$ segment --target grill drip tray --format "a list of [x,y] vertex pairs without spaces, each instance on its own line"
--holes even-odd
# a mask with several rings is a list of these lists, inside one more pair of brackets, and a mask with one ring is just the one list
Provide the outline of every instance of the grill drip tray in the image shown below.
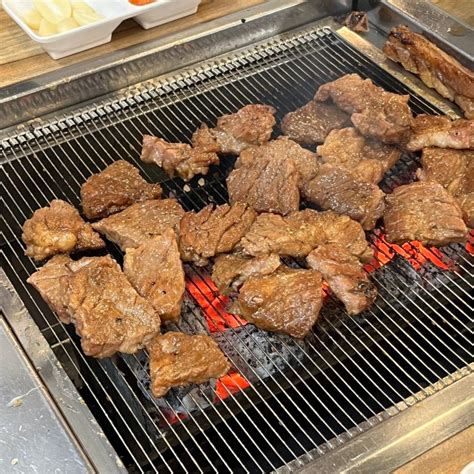
[[[259,330],[227,312],[230,301],[220,295],[211,281],[209,269],[186,265],[187,287],[180,326],[169,328],[191,333],[206,333],[214,337],[233,364],[233,372],[215,382],[171,391],[163,400],[150,396],[147,354],[123,355],[100,361],[83,356],[74,328],[62,325],[25,280],[37,267],[25,256],[20,227],[34,210],[59,197],[79,207],[79,186],[91,175],[118,159],[125,159],[139,167],[148,180],[161,183],[167,195],[176,197],[186,210],[199,210],[208,203],[227,203],[225,179],[234,161],[225,157],[219,167],[185,185],[180,179],[169,180],[155,167],[144,165],[139,160],[142,134],[150,133],[172,141],[188,141],[200,122],[214,123],[217,117],[251,103],[267,103],[278,109],[277,119],[310,100],[319,85],[354,71],[390,91],[410,94],[413,112],[435,114],[440,111],[328,29],[301,33],[230,58],[225,64],[204,66],[134,95],[97,106],[8,139],[0,147],[3,157],[2,182],[6,205],[2,223],[2,265],[26,307],[125,465],[132,471],[273,471],[299,458],[298,466],[335,448],[356,435],[402,411],[470,372],[469,310],[472,284],[472,246],[452,245],[439,250],[414,243],[397,246],[386,243],[382,227],[367,235],[377,256],[368,268],[380,292],[374,309],[351,319],[330,295],[312,334],[302,342]],[[413,180],[418,158],[407,154],[381,183],[384,191]],[[123,255],[111,244],[107,249],[120,263]],[[297,267],[301,262],[287,261]]]

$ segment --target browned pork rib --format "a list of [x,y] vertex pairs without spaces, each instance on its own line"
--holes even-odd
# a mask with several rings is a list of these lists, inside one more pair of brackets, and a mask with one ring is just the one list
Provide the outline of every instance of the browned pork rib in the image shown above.
[[402,64],[405,69],[420,76],[421,80],[429,87],[434,89],[441,95],[457,103],[464,111],[466,118],[474,118],[474,73],[420,34],[412,32],[405,26],[401,25],[392,29],[383,49],[384,53],[391,59]]
[[129,163],[123,160],[118,160],[99,173],[91,175],[81,187],[81,202],[84,214],[89,219],[104,218],[111,214],[118,212],[135,203],[152,199],[157,199],[161,197],[162,190],[159,184],[152,184],[147,182],[141,177],[138,169]]
[[331,130],[340,128],[349,123],[349,116],[333,104],[311,100],[310,102],[292,112],[287,113],[282,120],[280,127],[284,135],[298,143],[304,145],[311,145],[323,143],[325,139]]
[[27,279],[27,282],[33,286],[40,294],[43,299],[48,305],[58,316],[61,321],[66,324],[70,323],[70,317],[67,305],[68,301],[68,276],[72,273],[67,266],[72,260],[66,255],[55,256]]
[[349,315],[357,315],[369,308],[373,303],[377,295],[376,287],[373,285],[358,258],[350,254],[347,249],[338,245],[329,244],[319,246],[307,256],[307,262],[309,267],[320,272],[334,294],[345,306]]
[[422,155],[422,168],[418,170],[417,175],[420,181],[432,181],[437,182],[442,185],[445,189],[457,199],[463,211],[463,217],[468,227],[474,228],[474,151],[466,150],[459,150],[435,148],[424,148]]
[[454,197],[439,184],[434,182],[416,182],[411,184],[400,186],[394,190],[392,194],[386,197],[386,210],[384,216],[386,234],[388,242],[402,243],[409,241],[419,241],[428,245],[440,246],[455,242],[464,242],[468,235],[468,230],[463,220],[462,211]]
[[212,279],[222,294],[227,294],[232,290],[238,290],[247,279],[253,276],[272,274],[281,264],[280,257],[276,254],[270,254],[259,257],[251,258],[236,254],[225,254],[217,257],[214,264],[212,274]]
[[179,203],[174,199],[163,199],[161,200],[151,200],[135,204],[120,212],[92,224],[93,228],[106,236],[108,240],[117,243],[124,252],[128,248],[135,248],[151,239],[155,236],[160,235],[168,228],[172,228],[177,231],[181,219],[184,214],[184,211]]
[[242,317],[263,330],[285,333],[297,338],[304,338],[316,322],[322,305],[322,281],[321,274],[312,270],[282,268],[269,275],[250,277],[244,284],[240,290],[238,301],[239,312]]
[[135,249],[129,248],[126,253],[124,260],[124,273],[138,293],[151,303],[162,321],[179,321],[182,301],[185,289],[185,278],[175,233],[172,228],[167,228],[162,235],[156,236]]
[[260,147],[244,150],[235,164],[235,168],[229,175],[226,182],[231,203],[242,202],[247,204],[258,212],[273,212],[285,215],[299,209],[300,199],[299,187],[300,177],[297,166],[294,161],[289,159],[285,153],[266,153],[260,156]]
[[219,159],[216,153],[205,148],[198,146],[192,147],[188,144],[180,143],[170,143],[160,138],[148,135],[144,135],[141,159],[144,163],[155,164],[163,168],[169,177],[178,176],[184,180],[188,181],[198,174],[207,175],[210,165],[219,164]]
[[121,270],[118,264],[109,256],[83,258],[77,261],[72,261],[67,265],[72,274],[68,278],[68,310],[72,321],[75,325],[77,334],[81,337],[81,345],[85,354],[99,358],[108,357],[117,352],[133,353],[140,349],[160,331],[160,319],[151,305],[135,291]]
[[230,206],[226,204],[215,207],[210,204],[197,213],[193,212],[187,212],[181,220],[179,233],[180,237],[179,245],[182,261],[191,261],[200,266],[206,265],[209,258],[221,253],[231,252],[236,245],[249,229],[256,216],[256,212],[241,203],[237,203]]
[[427,147],[451,148],[456,149],[474,149],[474,120],[459,119],[453,120],[446,116],[434,116],[422,114],[414,118],[413,131],[410,141],[406,144],[407,150],[414,151]]
[[152,394],[156,397],[164,397],[170,388],[188,385],[192,383],[199,384],[212,379],[216,379],[226,374],[230,367],[228,360],[211,337],[204,335],[189,335],[177,332],[169,332],[154,338],[147,347],[150,359],[150,373]]
[[319,245],[329,243],[338,244],[348,249],[349,253],[364,261],[370,261],[372,254],[361,225],[348,217],[330,212],[317,212],[313,210],[308,209],[299,211],[284,217],[275,214],[265,213],[258,216],[237,247],[246,255],[259,257],[274,253],[279,255],[297,257],[304,257]]
[[225,154],[239,155],[245,149],[253,145],[260,145],[270,140],[273,128],[276,122],[274,116],[276,111],[273,107],[266,105],[252,104],[243,107],[235,113],[223,116],[218,118],[216,128],[210,128],[204,124],[194,133],[192,141],[194,147],[200,147],[209,151]]
[[320,86],[315,96],[315,100],[324,102],[330,99],[341,109],[350,114],[352,122],[363,135],[370,136],[388,144],[397,144],[406,142],[410,136],[412,121],[412,114],[408,104],[409,96],[391,93],[373,84],[369,78],[364,80],[357,74],[348,74],[332,82]]
[[339,214],[346,215],[359,222],[365,230],[373,229],[378,219],[382,216],[384,208],[384,194],[379,187],[371,183],[358,181],[345,169],[328,164],[325,164],[320,167],[320,173],[303,187],[302,192],[305,199],[316,204],[324,210],[331,210]]
[[332,164],[343,168],[350,172],[356,180],[377,184],[382,180],[384,174],[399,160],[401,153],[399,149],[393,146],[384,144],[378,141],[366,138],[362,135],[354,128],[346,128],[339,130],[333,130],[327,137],[323,145],[317,146],[317,153],[322,158],[323,162]]
[[67,202],[58,199],[51,201],[50,206],[36,210],[31,218],[24,223],[22,238],[27,247],[25,254],[38,262],[56,254],[67,254],[80,251],[98,249],[104,247],[104,243],[100,237],[93,229],[90,224],[84,221],[77,210]]

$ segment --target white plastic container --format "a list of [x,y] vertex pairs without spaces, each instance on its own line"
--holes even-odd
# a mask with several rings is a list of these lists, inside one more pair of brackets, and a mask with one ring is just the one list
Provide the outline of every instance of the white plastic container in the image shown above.
[[111,41],[112,33],[122,21],[133,17],[143,28],[147,29],[195,13],[201,0],[156,0],[152,3],[142,6],[133,5],[127,0],[83,0],[97,12],[102,15],[103,19],[94,23],[82,26],[66,32],[44,37],[37,34],[24,21],[24,14],[33,8],[33,0],[2,0],[3,7],[6,12],[25,32],[31,39],[40,44],[43,49],[55,60]]

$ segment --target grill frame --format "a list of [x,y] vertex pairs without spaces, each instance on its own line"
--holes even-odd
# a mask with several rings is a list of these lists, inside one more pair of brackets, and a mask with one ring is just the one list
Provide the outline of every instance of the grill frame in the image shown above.
[[[86,134],[91,133],[91,129],[88,127],[96,127],[92,129],[93,133],[100,133],[101,137],[105,137],[108,129],[107,124],[103,121],[107,113],[113,114],[116,118],[118,123],[122,123],[129,119],[128,118],[127,113],[133,113],[133,108],[138,106],[136,104],[150,103],[148,97],[154,98],[153,96],[157,97],[160,94],[155,91],[146,91],[129,97],[116,100],[106,104],[96,105],[73,116],[66,119],[59,120],[50,122],[42,127],[32,129],[24,134],[20,134],[11,141],[9,140],[3,151],[10,149],[12,144],[15,148],[15,140],[21,147],[25,146],[28,147],[29,153],[36,156],[40,153],[41,143],[42,140],[49,140],[48,136],[53,136],[54,146],[67,146],[68,140],[72,140],[74,136],[66,137],[65,133],[73,123],[77,128],[79,133],[82,134],[86,131]],[[242,64],[242,62],[247,62],[264,54],[268,55],[273,49],[280,52],[285,50],[281,50],[281,45],[290,44],[298,39],[303,38],[307,35],[312,41],[325,41],[328,35],[334,33],[328,33],[326,30],[306,33],[297,35],[293,38],[281,40],[278,40],[257,48],[253,48],[247,53],[237,55],[235,59],[231,59],[222,64],[215,64],[207,65],[197,70],[190,71],[188,75],[184,74],[179,77],[173,87],[173,83],[171,80],[164,83],[160,86],[165,88],[164,91],[172,89],[175,98],[174,101],[179,99],[178,91],[184,86],[189,88],[197,86],[190,78],[196,77],[198,78],[197,82],[199,85],[199,77],[205,76],[221,69],[224,70],[224,75],[226,70],[239,68],[236,65]],[[327,450],[351,438],[358,432],[362,432],[367,428],[358,423],[355,423],[353,431],[347,430],[346,436],[337,436],[333,438],[326,437],[326,445],[317,445],[317,450],[320,455]],[[207,422],[212,424],[208,417],[208,414],[202,413],[201,418],[196,421],[194,416],[190,417],[187,422],[183,423],[184,429],[190,437],[194,436],[194,432],[200,433],[202,434],[205,430]],[[366,425],[371,426],[374,424],[393,414],[386,411],[379,413],[374,413],[375,418],[373,419],[366,420]],[[440,388],[427,389],[423,386],[420,393],[415,392],[414,397],[420,399],[420,400],[429,395],[432,390],[436,391]],[[453,292],[453,296],[457,296],[457,292],[467,291],[464,287],[460,286],[458,282],[454,282],[452,287],[446,287],[449,291]],[[356,58],[362,61],[366,59],[356,50],[352,50],[353,48],[346,44],[344,47],[349,48]],[[359,341],[370,353],[370,346],[366,346],[370,342],[373,346],[381,343],[377,340],[372,341]],[[400,411],[407,408],[410,404],[407,402],[403,403],[402,400],[406,397],[401,397],[401,406],[394,405],[396,411]],[[240,394],[232,398],[232,402],[237,403],[243,403],[240,399],[244,398],[246,401],[247,397],[243,394]],[[74,192],[72,188],[69,191],[65,190],[66,194],[72,198],[74,204],[77,206],[78,202],[77,200],[78,196],[76,196],[76,201],[74,201]],[[218,408],[213,408],[216,412],[220,411],[225,412],[226,408],[225,403],[218,404]],[[227,422],[227,420],[224,416],[225,413],[215,414],[222,424]],[[112,160],[112,157],[106,146],[101,144],[96,140],[102,149],[104,153],[108,154]],[[97,127],[97,122],[89,122],[90,117],[98,121],[104,126]],[[239,78],[234,72],[234,75],[231,82],[237,81]],[[223,85],[219,81],[222,75],[217,75],[217,85]],[[451,376],[453,380],[457,377],[457,373],[455,370]],[[58,132],[62,138],[57,140],[54,136]],[[143,115],[139,114],[133,114],[134,117],[145,117],[143,112]],[[265,387],[264,386],[263,391],[270,392],[269,388]],[[435,113],[438,110],[428,104]],[[393,307],[393,309],[396,312],[401,310]],[[377,74],[381,74],[381,70],[377,69]],[[389,334],[393,331],[387,327]],[[35,145],[29,144],[32,139]],[[130,159],[134,160],[138,157],[133,158],[130,154]],[[66,330],[65,335],[72,332]],[[247,73],[244,79],[250,77]],[[391,81],[395,81],[393,78],[387,78]],[[342,348],[339,343],[335,342],[340,348]],[[327,364],[329,368],[325,370],[329,370],[331,364]],[[324,390],[320,382],[318,385]],[[380,331],[379,329],[374,327],[374,330]],[[437,307],[432,309],[437,312]],[[189,128],[188,133],[193,132]],[[357,348],[354,348],[355,352],[358,352]],[[202,453],[204,457],[206,457],[206,453]],[[222,459],[225,467],[226,462]],[[157,119],[158,119],[158,115],[154,114]],[[426,313],[426,309],[421,311]],[[106,161],[102,160],[104,165]],[[276,53],[274,57],[278,57]],[[423,99],[415,99],[419,101]],[[141,125],[145,125],[143,121]],[[346,352],[346,348],[342,350]],[[297,373],[294,377],[298,377]],[[245,70],[248,74],[248,69]],[[299,103],[292,108],[295,108]],[[231,111],[231,108],[226,111]],[[56,157],[59,161],[59,156]],[[366,333],[365,328],[363,333]],[[144,95],[142,94],[148,94],[148,96]],[[125,154],[125,147],[123,151]],[[406,88],[402,83],[401,85]],[[101,113],[105,111],[105,114]],[[95,173],[97,170],[93,170]],[[338,356],[336,353],[336,359]],[[189,135],[187,137],[189,140]]]

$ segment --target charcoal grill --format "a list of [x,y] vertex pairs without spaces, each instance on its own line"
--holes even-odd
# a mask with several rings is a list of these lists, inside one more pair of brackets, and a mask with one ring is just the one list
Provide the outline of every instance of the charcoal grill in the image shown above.
[[[179,179],[169,180],[158,168],[140,163],[141,136],[146,132],[173,141],[188,141],[200,122],[215,123],[216,118],[250,103],[267,103],[277,108],[277,119],[307,102],[319,85],[354,71],[388,90],[409,95],[413,113],[439,114],[446,105],[428,100],[412,82],[398,80],[348,40],[353,36],[327,20],[168,76],[43,121],[8,130],[1,141],[3,214],[1,250],[4,314],[33,360],[38,360],[35,345],[45,351],[50,368],[57,360],[79,402],[76,413],[68,413],[53,369],[40,372],[95,468],[104,472],[127,469],[132,472],[249,472],[274,471],[331,472],[331,466],[347,466],[354,457],[354,442],[361,439],[368,455],[388,426],[413,422],[413,404],[420,407],[417,421],[438,442],[469,424],[469,417],[463,416],[473,367],[471,353],[473,261],[473,242],[434,249],[415,242],[399,246],[387,244],[381,226],[367,236],[377,257],[367,268],[380,292],[374,308],[359,316],[350,318],[329,294],[318,324],[303,342],[262,331],[229,313],[230,299],[219,294],[210,278],[210,269],[185,265],[187,283],[181,323],[168,329],[212,335],[234,365],[229,375],[210,383],[171,391],[165,398],[155,399],[150,395],[146,353],[120,355],[101,361],[84,356],[73,327],[62,324],[25,280],[38,268],[24,253],[20,227],[35,209],[45,206],[54,198],[64,199],[79,208],[79,187],[90,175],[121,158],[139,167],[148,180],[161,183],[167,195],[176,197],[186,210],[198,210],[209,203],[227,203],[225,180],[234,162],[228,156],[205,177],[197,177],[187,184]],[[414,179],[419,158],[407,154],[380,184],[385,192]],[[426,450],[427,440],[411,443],[409,453],[412,457]],[[110,243],[106,250],[122,263],[122,253]],[[445,423],[450,409],[451,430],[440,430],[436,420]],[[301,261],[287,260],[289,266],[300,266]],[[85,427],[93,417],[94,431]],[[404,452],[397,461],[409,458]]]

